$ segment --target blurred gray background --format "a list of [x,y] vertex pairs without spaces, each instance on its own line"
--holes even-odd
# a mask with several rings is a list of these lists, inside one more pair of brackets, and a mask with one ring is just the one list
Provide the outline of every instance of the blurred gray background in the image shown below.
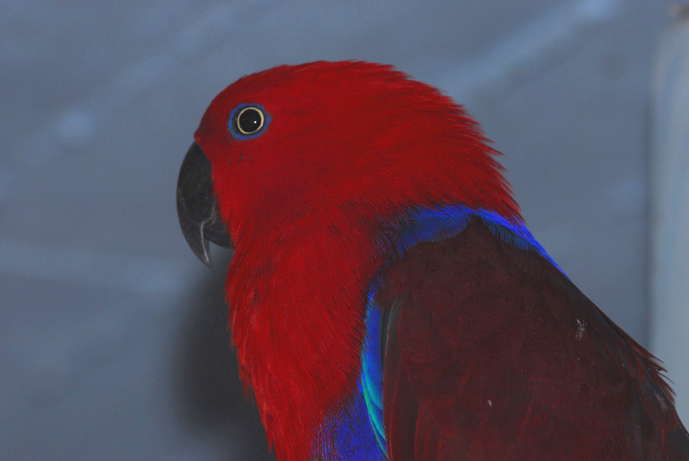
[[[216,273],[209,272],[189,251],[176,222],[175,189],[178,169],[205,108],[217,92],[242,75],[280,64],[318,60],[361,59],[388,63],[446,91],[478,119],[499,150],[530,230],[570,277],[603,310],[643,345],[657,344],[667,331],[652,325],[678,325],[689,316],[681,307],[668,314],[651,306],[649,264],[653,224],[649,220],[649,165],[653,160],[650,138],[653,127],[651,82],[663,34],[673,24],[667,0],[469,0],[376,2],[157,0],[144,2],[0,0],[0,229],[0,459],[70,460],[113,459],[219,460],[270,459],[254,405],[244,399],[229,338],[222,286],[229,252],[215,248]],[[684,345],[665,348],[670,378],[687,373]],[[689,382],[677,380],[675,385],[686,420]]]

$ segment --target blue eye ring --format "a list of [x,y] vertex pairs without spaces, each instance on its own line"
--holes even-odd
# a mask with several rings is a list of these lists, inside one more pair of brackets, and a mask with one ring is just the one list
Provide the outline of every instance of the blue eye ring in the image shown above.
[[254,138],[263,133],[270,122],[270,117],[266,110],[261,105],[255,104],[241,104],[232,111],[228,124],[229,130],[235,139],[246,140]]

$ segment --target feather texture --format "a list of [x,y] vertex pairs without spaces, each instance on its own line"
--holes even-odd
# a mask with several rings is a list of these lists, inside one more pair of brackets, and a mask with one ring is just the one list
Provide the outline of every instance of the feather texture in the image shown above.
[[[254,394],[269,440],[279,459],[445,459],[686,459],[689,455],[687,435],[674,410],[672,396],[653,358],[615,325],[572,284],[527,230],[491,147],[465,111],[435,89],[387,66],[360,62],[318,62],[294,66],[282,66],[244,77],[221,92],[208,107],[194,138],[211,164],[216,206],[236,248],[225,283],[232,333],[246,390]],[[251,136],[237,136],[232,127],[239,108],[259,108],[270,123]]]

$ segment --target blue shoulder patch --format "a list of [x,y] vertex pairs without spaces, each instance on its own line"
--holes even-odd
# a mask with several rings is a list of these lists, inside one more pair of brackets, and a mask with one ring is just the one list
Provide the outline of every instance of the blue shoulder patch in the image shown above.
[[522,221],[514,220],[509,220],[492,211],[481,209],[472,209],[459,205],[436,208],[427,208],[411,210],[402,222],[397,247],[397,258],[402,257],[409,249],[422,242],[437,242],[453,237],[465,229],[471,218],[475,217],[481,220],[492,233],[506,242],[520,249],[535,251],[555,266],[558,270],[562,271],[528,230]]

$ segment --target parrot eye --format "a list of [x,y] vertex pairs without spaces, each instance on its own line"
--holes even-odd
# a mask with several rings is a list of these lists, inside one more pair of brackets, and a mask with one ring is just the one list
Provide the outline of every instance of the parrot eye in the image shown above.
[[248,139],[257,136],[263,132],[268,123],[269,119],[268,115],[262,107],[257,105],[239,105],[233,112],[230,118],[230,130],[235,137],[239,139]]

